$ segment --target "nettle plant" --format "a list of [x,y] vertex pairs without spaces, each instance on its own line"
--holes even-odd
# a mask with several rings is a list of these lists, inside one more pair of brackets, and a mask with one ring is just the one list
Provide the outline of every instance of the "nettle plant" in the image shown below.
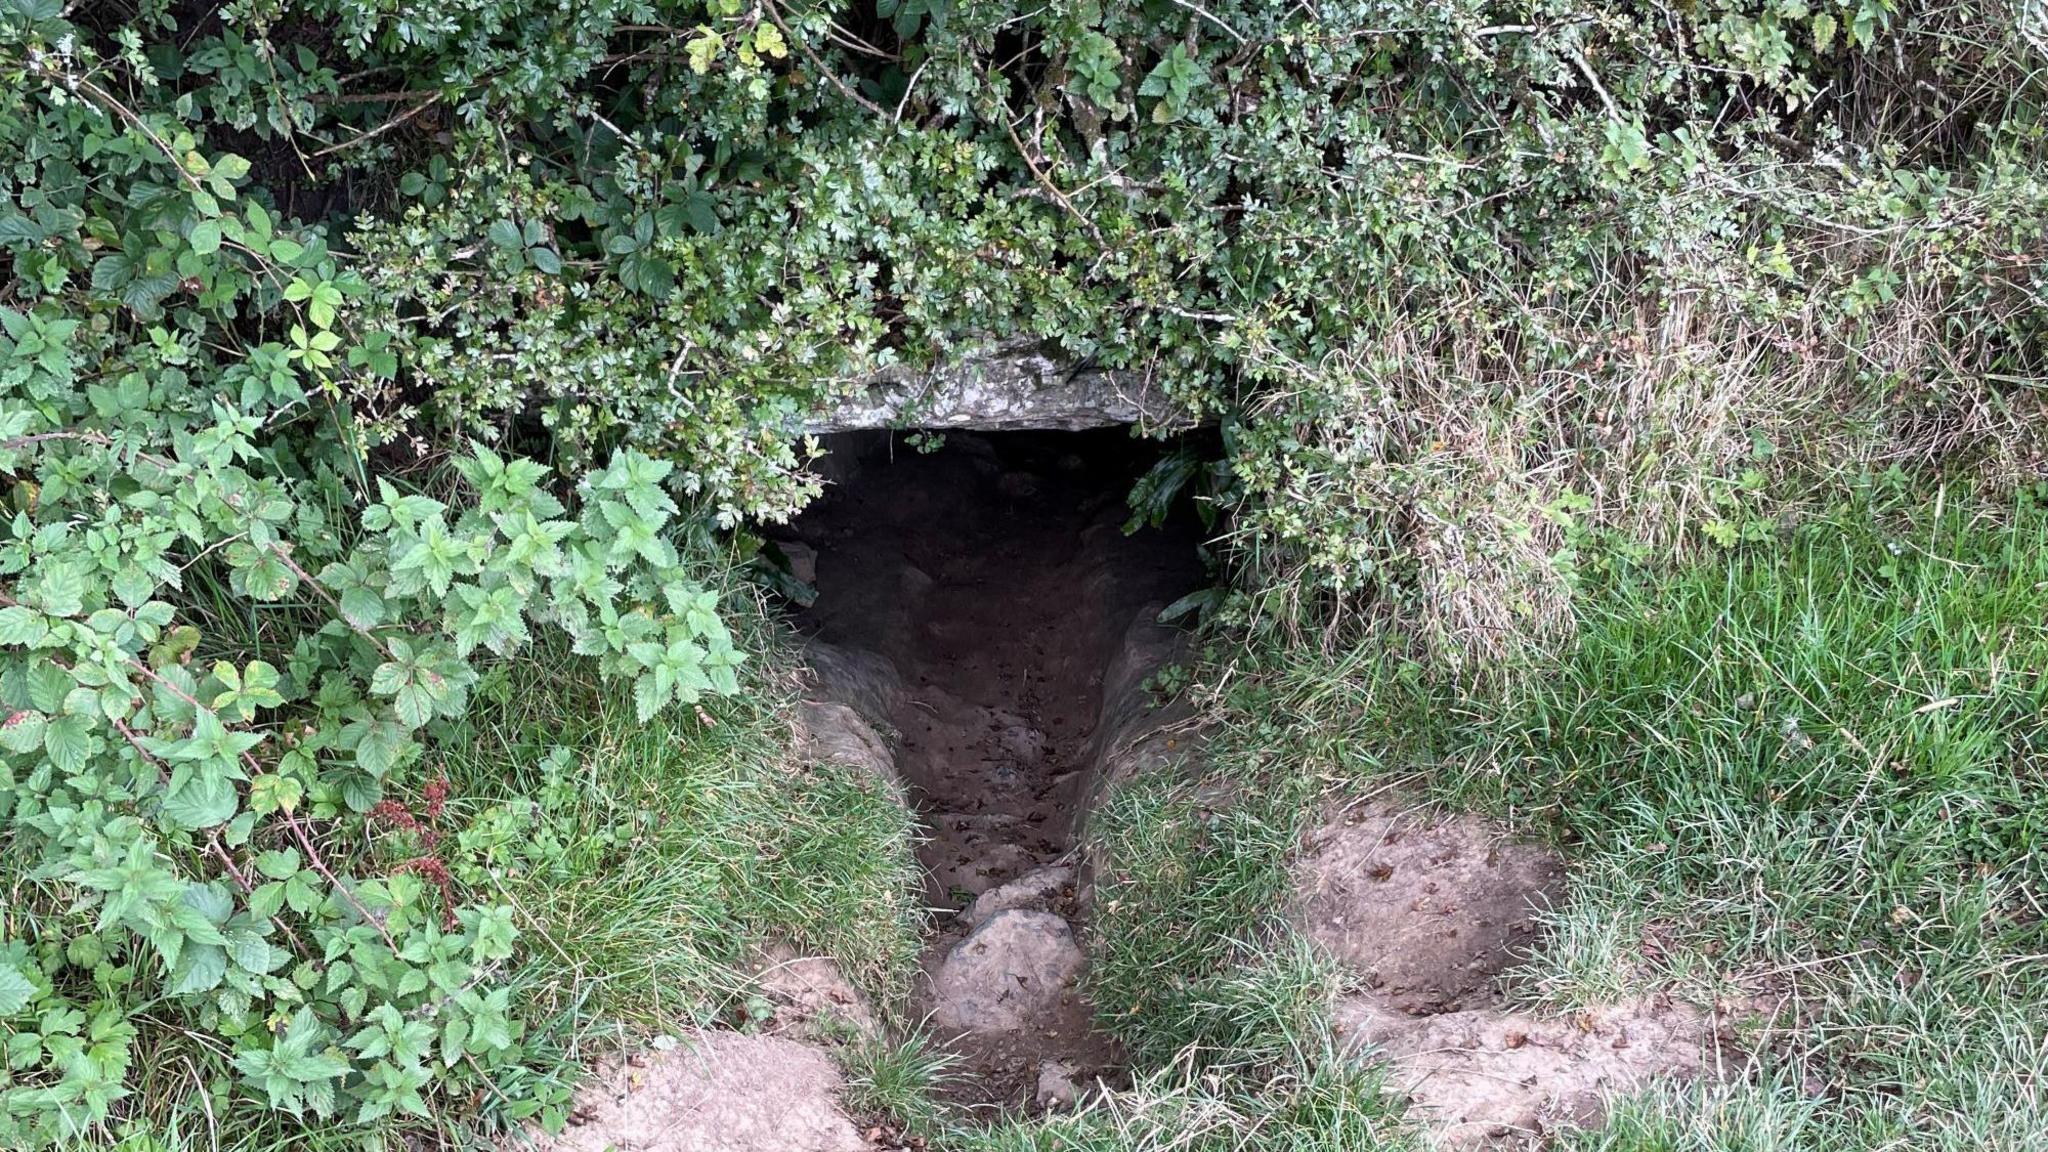
[[0,900],[0,1145],[35,1146],[117,1128],[165,1044],[199,1044],[209,1095],[355,1123],[455,1111],[558,1120],[564,1090],[530,1061],[509,976],[520,946],[510,907],[457,889],[440,838],[447,786],[430,767],[436,742],[457,737],[483,667],[538,642],[555,642],[630,685],[641,716],[737,689],[741,655],[674,543],[688,519],[668,491],[671,465],[626,448],[572,484],[537,463],[475,447],[447,467],[376,476],[340,398],[352,383],[399,372],[387,340],[352,325],[357,282],[312,230],[285,226],[249,186],[250,163],[214,149],[174,112],[133,108],[107,65],[76,46],[26,35],[2,64],[0,242],[12,274],[0,277],[0,468],[7,505],[0,535],[0,849],[14,878]]

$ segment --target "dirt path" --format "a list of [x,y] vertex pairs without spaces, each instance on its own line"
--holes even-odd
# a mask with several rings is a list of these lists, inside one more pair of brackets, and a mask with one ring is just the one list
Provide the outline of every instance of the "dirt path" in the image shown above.
[[[1123,495],[1152,456],[1151,447],[1118,434],[954,435],[940,452],[868,459],[796,523],[793,536],[817,551],[817,602],[804,616],[822,639],[890,656],[903,677],[906,699],[891,719],[900,736],[896,762],[931,834],[919,853],[936,917],[926,956],[923,1004],[964,1060],[955,1098],[971,1105],[1028,1103],[1046,1072],[1083,1080],[1113,1071],[1119,1059],[1072,983],[1079,952],[1065,935],[1085,928],[1073,903],[1073,876],[1059,867],[1073,845],[1073,815],[1086,781],[1085,755],[1100,703],[1102,673],[1133,613],[1195,587],[1201,576],[1190,528],[1122,535]],[[997,916],[967,913],[977,897],[1011,884],[988,900],[1030,909]]]

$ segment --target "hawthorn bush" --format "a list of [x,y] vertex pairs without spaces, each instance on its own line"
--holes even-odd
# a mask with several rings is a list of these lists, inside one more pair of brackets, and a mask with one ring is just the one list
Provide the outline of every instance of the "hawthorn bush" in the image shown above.
[[1428,655],[1457,665],[1564,629],[1576,565],[1619,550],[1731,545],[1772,533],[1806,493],[1852,471],[1932,468],[2003,486],[2040,468],[2044,252],[2039,6],[1870,0],[1718,0],[1693,6],[1152,0],[600,1],[237,0],[218,6],[0,0],[0,457],[11,518],[0,544],[0,872],[7,884],[0,938],[0,1139],[23,1145],[93,1137],[148,1119],[136,1064],[169,1037],[200,1040],[226,1078],[201,1088],[236,1109],[281,1108],[352,1125],[559,1118],[560,1093],[513,990],[523,945],[504,906],[452,879],[430,843],[393,867],[358,851],[373,827],[441,805],[435,751],[471,731],[478,677],[549,645],[628,687],[640,718],[741,686],[720,606],[720,531],[789,514],[817,491],[803,415],[881,367],[931,365],[988,338],[1030,334],[1081,360],[1147,375],[1225,435],[1216,479],[1240,576],[1226,619],[1250,626],[1393,618]]

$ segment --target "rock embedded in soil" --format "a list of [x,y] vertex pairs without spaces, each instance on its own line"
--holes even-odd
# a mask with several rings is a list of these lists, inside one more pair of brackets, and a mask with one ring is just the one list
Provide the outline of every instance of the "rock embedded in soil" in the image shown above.
[[1076,1082],[1077,1070],[1070,1064],[1056,1060],[1049,1060],[1040,1065],[1033,1102],[1040,1108],[1048,1110],[1070,1108],[1077,1102],[1080,1090]]
[[755,985],[774,1007],[773,1026],[777,1032],[818,1039],[843,1038],[847,1032],[869,1039],[882,1035],[881,1023],[868,998],[849,980],[831,957],[802,955],[786,945],[771,946],[757,966]]
[[1073,863],[1056,863],[1035,868],[1000,886],[980,894],[969,909],[962,913],[962,920],[969,929],[976,928],[999,912],[1014,909],[1051,911],[1075,882],[1078,870]]
[[796,743],[798,754],[815,763],[835,763],[859,768],[892,785],[896,782],[894,760],[887,745],[866,720],[854,708],[838,703],[803,701],[797,707],[798,739]]
[[878,731],[887,729],[892,715],[905,698],[901,675],[889,659],[875,652],[838,646],[813,639],[804,644],[803,655],[812,685],[807,700],[849,706]]
[[1081,973],[1085,959],[1065,919],[1047,912],[1013,909],[996,913],[951,950],[932,979],[933,1019],[940,1028],[981,1033],[1020,1031],[1059,1013],[1065,987]]
[[708,1031],[692,1037],[675,1050],[650,1053],[598,1072],[577,1095],[571,1126],[553,1138],[533,1132],[507,1146],[549,1152],[864,1152],[869,1148],[840,1108],[836,1098],[841,1076],[832,1061],[818,1049],[787,1038]]

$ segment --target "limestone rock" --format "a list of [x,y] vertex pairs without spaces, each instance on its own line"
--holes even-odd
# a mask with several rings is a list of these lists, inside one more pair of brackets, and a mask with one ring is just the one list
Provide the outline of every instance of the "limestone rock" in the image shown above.
[[977,1032],[1017,1031],[1057,1011],[1066,985],[1080,974],[1085,960],[1065,919],[1047,912],[1012,909],[996,913],[951,950],[933,978],[934,1020],[940,1028]]
[[1060,1109],[1071,1108],[1079,1097],[1079,1088],[1075,1079],[1078,1070],[1066,1063],[1056,1060],[1047,1060],[1040,1067],[1034,1097],[1035,1103],[1042,1109]]
[[1156,428],[1184,427],[1190,422],[1162,391],[1143,376],[1104,371],[1072,362],[1047,342],[1025,339],[989,343],[928,372],[890,369],[876,375],[847,398],[806,420],[805,431],[813,433],[908,427],[936,429],[1081,429],[1130,424]]
[[798,736],[797,752],[814,762],[844,764],[869,771],[886,781],[895,781],[894,759],[887,745],[859,713],[847,705],[806,701],[799,705],[797,711]]
[[800,583],[814,586],[817,578],[817,551],[811,545],[792,540],[776,544],[787,560],[791,577]]
[[806,695],[813,700],[842,704],[853,709],[877,731],[886,729],[891,715],[903,700],[904,689],[900,675],[892,662],[882,655],[869,650],[839,646],[812,639],[805,643],[802,655],[809,668],[814,689]]
[[962,915],[962,919],[970,929],[979,926],[999,912],[1014,909],[1027,909],[1049,911],[1067,888],[1075,883],[1078,868],[1072,863],[1056,863],[1035,868],[1000,886],[982,893]]

